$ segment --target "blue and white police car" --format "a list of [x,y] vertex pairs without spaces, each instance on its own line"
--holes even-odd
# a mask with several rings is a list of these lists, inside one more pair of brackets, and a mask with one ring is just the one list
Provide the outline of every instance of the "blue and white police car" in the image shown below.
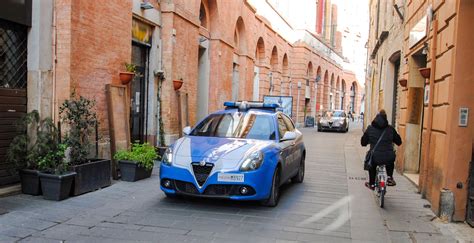
[[193,128],[187,127],[182,130],[185,136],[176,141],[164,154],[160,167],[160,188],[169,197],[179,195],[203,197],[224,198],[235,200],[260,200],[265,206],[277,206],[279,199],[279,187],[290,180],[295,183],[303,183],[305,168],[305,148],[302,135],[288,116],[279,111],[279,105],[243,101],[241,102],[224,102],[225,109],[211,114],[202,120]]

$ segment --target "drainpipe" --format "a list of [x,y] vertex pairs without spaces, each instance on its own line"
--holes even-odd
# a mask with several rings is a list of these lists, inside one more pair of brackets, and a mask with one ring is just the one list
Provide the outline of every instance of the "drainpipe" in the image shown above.
[[56,2],[57,1],[53,1],[53,13],[52,40],[53,44],[52,57],[53,58],[52,65],[52,102],[51,113],[51,117],[55,125],[57,121],[59,121],[58,117],[56,115],[56,108],[57,104],[56,97],[56,74],[57,52],[57,32],[56,27],[57,23]]
[[428,177],[429,157],[431,140],[432,128],[433,110],[434,88],[435,75],[436,65],[436,53],[437,49],[436,47],[437,43],[438,21],[436,18],[433,22],[433,35],[431,45],[430,57],[431,59],[431,66],[429,82],[429,99],[427,113],[427,137],[425,143],[423,162],[423,175],[422,179],[420,183],[420,189],[424,197],[426,194],[427,184],[429,176]]

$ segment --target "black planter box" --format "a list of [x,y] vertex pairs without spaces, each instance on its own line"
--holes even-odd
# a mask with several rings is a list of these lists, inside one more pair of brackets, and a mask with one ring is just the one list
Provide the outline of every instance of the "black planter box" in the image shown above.
[[76,174],[75,172],[68,172],[61,175],[57,175],[39,172],[38,174],[40,178],[43,195],[44,198],[50,200],[54,200],[58,201],[63,200],[69,197],[70,192],[73,181]]
[[85,164],[73,166],[71,166],[71,171],[76,172],[73,185],[73,189],[72,194],[75,196],[103,188],[111,185],[111,160],[97,159]]
[[148,178],[151,176],[152,170],[147,170],[143,167],[138,166],[138,165],[135,161],[121,160],[119,162],[119,166],[121,174],[121,179],[124,181],[132,182],[143,179]]
[[37,195],[41,195],[42,191],[41,190],[41,186],[40,181],[37,170],[36,170],[23,169],[19,171],[22,193],[25,194],[37,196]]

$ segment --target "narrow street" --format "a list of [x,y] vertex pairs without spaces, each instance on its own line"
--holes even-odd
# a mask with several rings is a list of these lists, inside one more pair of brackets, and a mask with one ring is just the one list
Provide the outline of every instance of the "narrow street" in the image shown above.
[[361,167],[364,149],[359,146],[361,131],[360,126],[353,124],[348,134],[338,133],[319,133],[314,129],[303,129],[308,153],[306,161],[307,167],[304,184],[288,184],[284,186],[280,204],[274,208],[265,208],[254,202],[239,203],[226,201],[195,199],[169,199],[159,190],[157,167],[152,178],[133,183],[117,182],[107,188],[59,202],[43,200],[41,196],[37,197],[22,195],[0,198],[0,242],[56,242],[62,240],[74,242],[129,242],[133,241],[160,242],[349,242],[454,242],[453,238],[442,235],[439,229],[431,221],[434,215],[427,206],[428,202],[420,198],[415,189],[403,176],[395,176],[398,186],[389,188],[385,209],[378,208],[374,196],[363,185],[366,176]]

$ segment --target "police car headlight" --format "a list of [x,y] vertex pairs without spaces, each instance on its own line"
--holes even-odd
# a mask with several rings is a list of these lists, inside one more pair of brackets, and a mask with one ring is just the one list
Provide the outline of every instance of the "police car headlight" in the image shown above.
[[172,163],[173,153],[172,155],[172,150],[171,148],[167,148],[163,156],[162,163],[164,163],[166,165],[171,165]]
[[263,153],[259,151],[256,151],[247,156],[241,166],[240,170],[243,171],[249,171],[258,169],[261,165],[263,161]]

